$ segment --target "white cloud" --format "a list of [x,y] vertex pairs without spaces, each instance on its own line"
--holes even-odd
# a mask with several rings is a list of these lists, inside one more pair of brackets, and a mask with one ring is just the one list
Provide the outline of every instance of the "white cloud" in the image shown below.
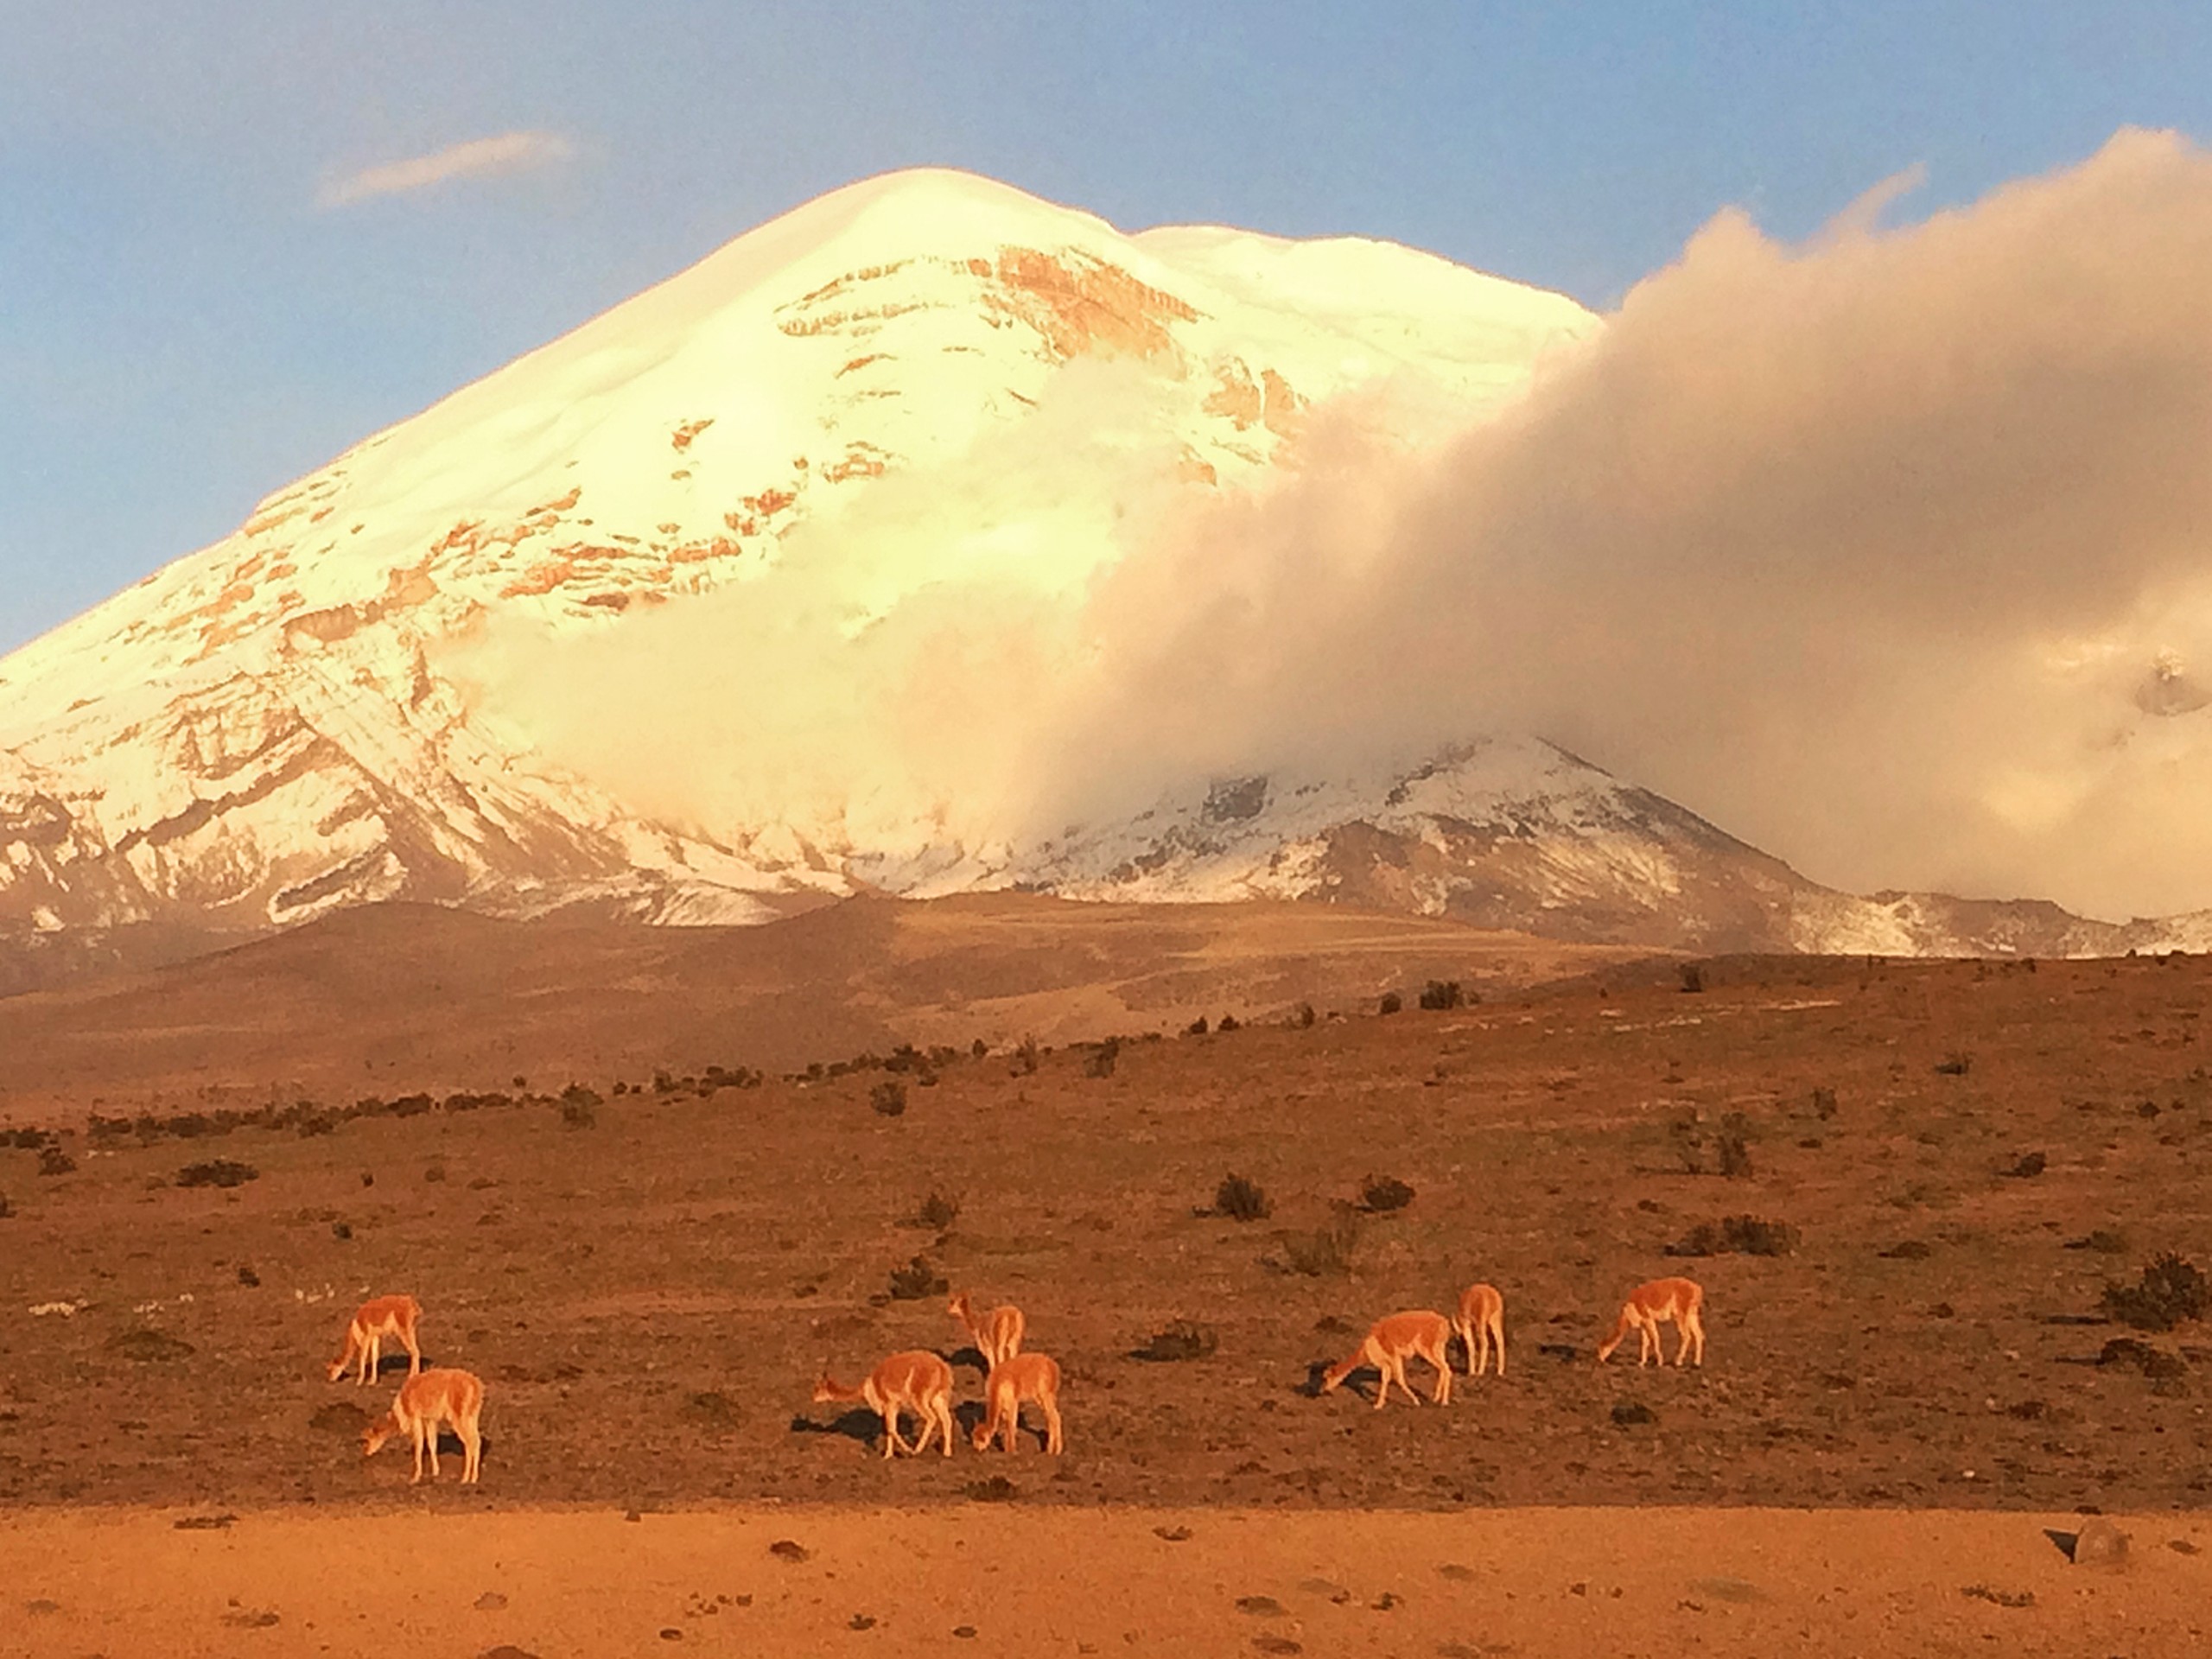
[[410,194],[459,178],[509,174],[540,168],[564,160],[574,154],[574,145],[557,134],[535,130],[517,130],[458,143],[429,154],[372,166],[325,183],[318,194],[318,206],[327,210],[382,196]]

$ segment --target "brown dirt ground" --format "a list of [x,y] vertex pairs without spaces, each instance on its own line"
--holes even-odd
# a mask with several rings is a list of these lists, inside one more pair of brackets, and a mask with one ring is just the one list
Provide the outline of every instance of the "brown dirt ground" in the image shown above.
[[[74,1171],[41,1176],[35,1151],[1,1149],[0,1503],[391,1504],[406,1496],[400,1452],[362,1466],[353,1433],[385,1395],[321,1381],[350,1306],[367,1294],[407,1289],[423,1300],[429,1356],[486,1378],[491,1446],[480,1489],[441,1492],[445,1508],[752,1501],[942,1503],[1003,1475],[1020,1503],[1358,1507],[1697,1503],[2152,1510],[2202,1506],[2212,1490],[2212,1329],[2149,1336],[2133,1363],[2095,1363],[2121,1327],[2095,1322],[2101,1289],[2165,1249],[2212,1262],[2212,1101],[2197,1036],[2210,963],[2177,959],[2009,966],[1752,960],[1713,963],[1697,996],[1663,963],[1446,1012],[1370,1014],[1127,1045],[1103,1078],[1083,1048],[1044,1054],[1033,1075],[1003,1052],[908,1074],[903,1116],[870,1109],[882,1072],[607,1098],[586,1128],[543,1103],[350,1120],[321,1135],[254,1128],[214,1137],[67,1137]],[[878,1462],[867,1416],[810,1403],[810,1382],[826,1362],[849,1378],[893,1349],[957,1346],[940,1294],[893,1299],[891,1270],[918,1255],[934,1277],[1027,1308],[1031,1344],[1067,1368],[1068,1454]],[[1313,1376],[1383,1311],[1449,1302],[1478,1276],[1504,1289],[1514,1363],[1435,1410],[1307,1395]],[[1688,1269],[1709,1287],[1711,1351],[1701,1372],[1594,1366],[1591,1344],[1629,1284]],[[1403,1211],[1362,1219],[1349,1274],[1306,1277],[1282,1264],[1371,1173],[1402,1177],[1416,1192]],[[1686,1173],[1670,1124],[1694,1112],[1707,1137],[1729,1111],[1745,1114],[1754,1169],[1740,1179]],[[1794,1255],[1679,1260],[1665,1248],[1731,1214],[1797,1228]],[[1231,1169],[1264,1185],[1274,1214],[1249,1224],[1201,1213]],[[1131,1357],[1173,1320],[1200,1322],[1218,1345],[1182,1363]],[[179,1185],[183,1166],[218,1156],[250,1163],[258,1178],[232,1190]],[[918,1219],[932,1191],[960,1201],[949,1226]],[[957,1372],[971,1420],[981,1376],[969,1354]]]
[[[974,1504],[930,1510],[796,1506],[625,1516],[609,1510],[442,1515],[444,1492],[375,1518],[250,1512],[220,1529],[181,1529],[176,1511],[18,1514],[0,1522],[0,1649],[13,1656],[435,1653],[537,1659],[626,1653],[946,1655],[1317,1653],[1421,1656],[1754,1655],[2176,1655],[2202,1650],[2212,1624],[2212,1530],[2197,1519],[2123,1517],[2133,1546],[2120,1569],[2072,1567],[2044,1536],[2040,1517],[1999,1514],[1675,1510],[1469,1511],[1452,1515],[1058,1509]],[[771,1553],[776,1542],[800,1547],[803,1561]]]

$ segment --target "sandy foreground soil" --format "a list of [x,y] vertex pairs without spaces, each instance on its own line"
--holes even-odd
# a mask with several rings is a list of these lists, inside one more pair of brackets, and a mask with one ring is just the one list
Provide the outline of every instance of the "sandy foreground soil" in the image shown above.
[[217,1529],[173,1510],[16,1513],[0,1520],[0,1651],[14,1656],[425,1653],[497,1659],[665,1652],[889,1655],[1177,1654],[1586,1655],[2192,1654],[2212,1643],[2212,1525],[2198,1516],[2121,1517],[2131,1547],[2114,1566],[2075,1566],[2045,1533],[2079,1526],[2075,1517],[1936,1511],[1535,1509],[1455,1513],[1027,1509],[979,1504],[932,1511],[796,1506],[631,1515],[606,1510],[439,1514],[438,1493],[412,1512],[330,1517],[251,1511]]

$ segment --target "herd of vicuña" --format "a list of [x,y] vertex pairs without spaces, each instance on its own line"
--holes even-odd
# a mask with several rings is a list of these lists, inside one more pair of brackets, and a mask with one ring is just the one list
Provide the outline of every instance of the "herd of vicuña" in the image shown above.
[[[358,1386],[376,1376],[384,1340],[395,1340],[409,1355],[409,1374],[389,1412],[363,1430],[364,1455],[372,1457],[390,1440],[405,1435],[415,1448],[414,1480],[438,1475],[438,1440],[442,1427],[451,1426],[464,1446],[463,1482],[475,1482],[480,1471],[483,1383],[467,1370],[423,1367],[417,1329],[422,1310],[413,1296],[391,1294],[363,1303],[349,1322],[342,1351],[327,1369],[332,1382],[353,1370]],[[1493,1355],[1501,1378],[1507,1369],[1503,1295],[1490,1283],[1476,1283],[1462,1293],[1453,1318],[1427,1309],[1401,1311],[1375,1321],[1354,1351],[1321,1374],[1317,1392],[1332,1392],[1362,1367],[1373,1367],[1381,1376],[1374,1408],[1383,1408],[1394,1385],[1416,1405],[1421,1403],[1406,1375],[1407,1360],[1420,1357],[1434,1370],[1433,1403],[1450,1402],[1452,1375],[1447,1344],[1455,1334],[1464,1347],[1469,1376],[1484,1375]],[[985,1452],[995,1438],[1007,1452],[1014,1450],[1022,1405],[1033,1403],[1044,1417],[1046,1453],[1059,1454],[1065,1448],[1059,1364],[1048,1355],[1021,1351],[1028,1322],[1020,1307],[1002,1304],[980,1315],[965,1291],[952,1294],[946,1310],[966,1331],[984,1367],[983,1414],[970,1437],[974,1449]],[[859,1402],[882,1419],[885,1457],[922,1453],[935,1440],[945,1458],[953,1455],[953,1366],[935,1351],[911,1350],[887,1356],[857,1385],[844,1385],[825,1372],[812,1394],[817,1403]],[[1603,1364],[1634,1329],[1640,1338],[1639,1365],[1666,1363],[1658,1328],[1672,1321],[1680,1334],[1675,1365],[1704,1363],[1703,1288],[1687,1278],[1666,1278],[1642,1284],[1630,1292],[1596,1357]],[[911,1446],[901,1433],[902,1418],[910,1414],[921,1427]]]

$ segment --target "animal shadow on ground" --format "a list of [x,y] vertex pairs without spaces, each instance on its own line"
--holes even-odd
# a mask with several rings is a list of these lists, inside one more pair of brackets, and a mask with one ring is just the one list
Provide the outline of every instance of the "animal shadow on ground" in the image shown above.
[[[381,1382],[388,1373],[397,1371],[404,1376],[407,1371],[410,1360],[404,1349],[396,1353],[388,1351],[381,1352],[372,1375],[372,1381]],[[438,1362],[426,1351],[421,1362],[423,1370],[427,1370],[435,1366]]]
[[[441,1426],[436,1449],[441,1458],[448,1456],[465,1457],[467,1448],[455,1430],[449,1426]],[[493,1461],[496,1442],[493,1437],[480,1432],[480,1465]]]
[[[1319,1399],[1323,1394],[1322,1382],[1332,1362],[1324,1360],[1309,1361],[1306,1379],[1294,1391],[1310,1399]],[[1372,1398],[1366,1380],[1372,1379],[1376,1389],[1381,1386],[1381,1372],[1373,1365],[1363,1364],[1346,1377],[1343,1386],[1359,1395],[1363,1399]]]
[[794,1414],[790,1425],[790,1432],[796,1434],[814,1433],[842,1435],[867,1446],[873,1446],[881,1433],[882,1421],[880,1414],[863,1406],[857,1406],[841,1412],[826,1422],[817,1421],[805,1414]]
[[957,1370],[964,1366],[970,1367],[987,1375],[989,1369],[988,1360],[977,1347],[970,1344],[955,1350],[946,1357],[948,1363]]

